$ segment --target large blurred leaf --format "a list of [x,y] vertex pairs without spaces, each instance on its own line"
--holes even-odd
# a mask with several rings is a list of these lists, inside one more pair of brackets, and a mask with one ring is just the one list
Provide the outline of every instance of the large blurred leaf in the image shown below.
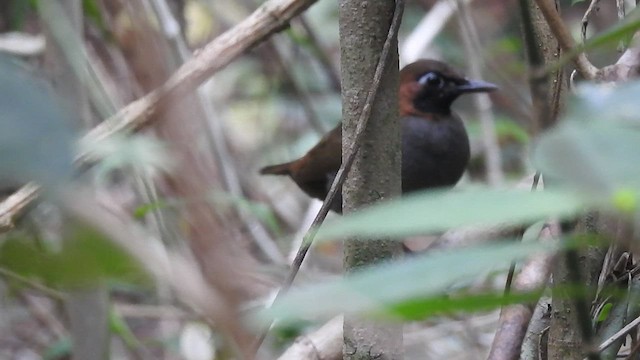
[[351,215],[344,216],[321,227],[318,233],[318,239],[333,239],[351,236],[366,236],[399,238],[410,235],[442,231],[456,227],[470,225],[523,224],[550,217],[569,217],[580,211],[589,204],[586,199],[568,191],[547,191],[541,192],[492,190],[485,188],[476,188],[471,190],[461,191],[435,191],[402,197],[401,199],[372,207]]
[[[423,299],[440,295],[453,283],[465,279],[472,278],[483,272],[501,266],[506,269],[512,261],[544,251],[552,251],[558,247],[549,244],[516,242],[518,243],[505,243],[448,252],[434,253],[424,256],[412,258],[403,262],[376,266],[349,276],[343,279],[292,291],[258,316],[259,320],[268,321],[276,319],[286,322],[305,317],[329,316],[340,313],[378,313],[387,311],[407,317],[430,314],[437,310],[443,310],[443,303],[436,301],[431,303]],[[414,308],[419,302],[423,302],[419,309]],[[458,305],[462,308],[470,306],[465,303]],[[411,299],[415,300],[411,309],[409,304]]]
[[72,149],[75,139],[74,134],[67,122],[67,116],[46,89],[46,84],[38,80],[22,66],[10,57],[0,55],[0,186],[12,186],[29,181],[36,181],[42,185],[50,187],[63,184],[71,178],[72,170]]
[[59,249],[45,246],[37,246],[35,240],[19,233],[10,233],[0,247],[0,266],[23,277],[39,280],[55,287],[73,287],[90,285],[107,278],[139,282],[149,280],[138,264],[122,249],[115,245],[101,234],[90,227],[79,223],[68,223],[68,231]]
[[640,94],[640,82],[634,82],[613,88],[609,86],[593,86],[583,87],[573,101],[565,120],[558,126],[541,137],[534,152],[534,160],[538,168],[545,174],[545,178],[552,180],[556,179],[567,185],[579,188],[595,196],[610,197],[615,193],[622,190],[640,193],[640,167],[637,162],[640,157],[640,103],[637,99]]
[[451,294],[421,298],[416,298],[401,302],[392,306],[383,313],[382,316],[390,316],[412,321],[421,320],[433,315],[442,314],[449,314],[462,312],[485,311],[508,305],[520,303],[535,303],[539,299],[542,290],[538,290],[527,292],[510,292],[506,295],[504,291],[494,292],[471,293]]

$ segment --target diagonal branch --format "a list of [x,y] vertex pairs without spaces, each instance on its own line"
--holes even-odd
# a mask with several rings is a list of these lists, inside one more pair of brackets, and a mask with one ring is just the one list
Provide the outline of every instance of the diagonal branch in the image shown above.
[[[557,39],[562,49],[566,52],[572,54],[575,50],[575,42],[551,0],[535,0],[550,28],[554,35]],[[577,70],[584,79],[593,80],[596,76],[598,69],[587,59],[586,54],[582,51],[577,52],[573,60]]]
[[[269,0],[252,13],[248,18],[216,38],[196,53],[175,72],[164,85],[121,109],[118,113],[104,121],[85,136],[82,140],[91,143],[110,136],[115,133],[135,130],[147,125],[160,106],[168,99],[175,100],[188,94],[225,66],[245,52],[259,44],[271,35],[285,29],[290,20],[313,4],[317,0]],[[12,229],[15,219],[37,195],[37,186],[30,184],[22,188],[0,204],[0,234]],[[78,155],[78,162],[88,161],[90,157],[87,153]]]

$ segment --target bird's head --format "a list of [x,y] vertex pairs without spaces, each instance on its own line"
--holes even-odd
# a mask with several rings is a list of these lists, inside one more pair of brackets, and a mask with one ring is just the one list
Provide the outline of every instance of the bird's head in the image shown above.
[[419,60],[404,67],[400,73],[400,88],[399,92],[401,116],[415,115],[422,116],[429,114],[448,115],[452,104],[460,95],[467,93],[492,91],[497,89],[496,85],[484,81],[467,79],[449,66],[439,61],[431,60]]

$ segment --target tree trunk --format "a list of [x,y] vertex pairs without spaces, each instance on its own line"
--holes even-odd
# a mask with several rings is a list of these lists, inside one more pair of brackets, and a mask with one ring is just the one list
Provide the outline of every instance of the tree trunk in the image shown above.
[[[371,117],[362,139],[362,145],[343,187],[343,213],[348,214],[373,203],[398,196],[401,190],[400,169],[400,129],[398,121],[398,67],[397,38],[387,60],[379,91],[372,107]],[[396,3],[390,0],[366,1],[340,0],[340,30],[343,119],[343,156],[347,155],[353,142],[360,113],[371,85],[376,66],[391,23]],[[344,359],[402,359],[402,326],[379,323],[348,314],[344,323]],[[346,272],[350,273],[362,267],[399,256],[401,248],[399,243],[383,239],[360,239],[352,238],[345,242],[344,261]]]

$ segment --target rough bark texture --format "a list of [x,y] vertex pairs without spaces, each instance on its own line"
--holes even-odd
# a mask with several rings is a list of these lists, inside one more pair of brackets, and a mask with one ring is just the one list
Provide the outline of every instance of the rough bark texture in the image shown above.
[[[372,203],[398,196],[401,190],[400,171],[400,130],[398,122],[398,56],[396,43],[390,53],[379,89],[363,139],[362,145],[343,188],[343,207],[345,215]],[[343,155],[348,153],[354,137],[359,114],[364,104],[364,100],[371,85],[374,72],[393,16],[395,2],[390,0],[365,1],[340,0],[340,33],[343,103]],[[400,325],[381,324],[354,316],[345,316],[343,359],[402,359],[402,329]],[[352,272],[359,268],[398,256],[402,252],[399,243],[381,239],[349,239],[345,244],[344,260],[346,272]]]
[[[564,69],[560,69],[546,77],[539,78],[533,77],[530,83],[535,120],[533,132],[534,134],[545,130],[553,125],[557,120],[560,111],[564,106],[565,95],[568,88]],[[553,34],[535,1],[531,0],[529,3],[529,7],[532,17],[532,22],[536,48],[541,57],[542,64],[531,64],[535,71],[541,70],[543,66],[550,64],[558,60],[561,54],[561,48]]]
[[[588,289],[584,295],[587,304],[591,305],[604,259],[606,248],[590,246],[578,251],[579,259],[578,269],[581,276],[581,284],[575,284],[572,280],[569,266],[566,256],[558,256],[554,265],[553,278],[553,290],[551,320],[549,334],[548,351],[550,360],[564,360],[571,359],[582,360],[589,345],[584,343],[583,336],[578,318],[575,295],[566,292],[573,286],[578,285]],[[606,223],[599,220],[596,214],[584,217],[575,229],[575,233],[600,233]]]

